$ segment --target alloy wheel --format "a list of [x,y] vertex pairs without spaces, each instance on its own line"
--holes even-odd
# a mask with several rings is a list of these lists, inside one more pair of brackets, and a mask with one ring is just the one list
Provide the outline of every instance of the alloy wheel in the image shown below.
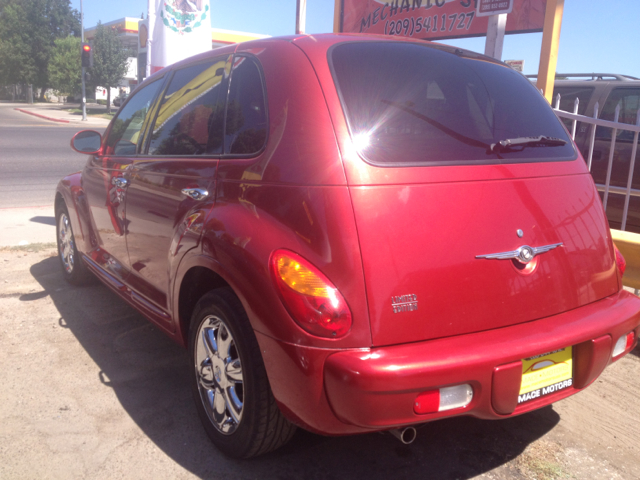
[[74,253],[75,249],[74,239],[69,219],[65,211],[59,216],[58,233],[58,239],[60,259],[67,274],[71,274],[73,272],[75,261]]
[[210,314],[202,322],[197,333],[194,357],[196,373],[201,401],[209,418],[216,429],[226,435],[234,433],[240,423],[242,418],[244,398],[242,367],[235,341],[229,329],[221,318]]

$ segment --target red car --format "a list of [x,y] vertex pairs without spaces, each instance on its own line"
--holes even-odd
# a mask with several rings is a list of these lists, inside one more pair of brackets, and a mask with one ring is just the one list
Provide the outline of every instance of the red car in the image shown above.
[[64,278],[80,284],[90,271],[190,352],[191,380],[198,411],[208,435],[225,454],[248,458],[275,449],[290,439],[296,426],[329,436],[392,430],[407,443],[415,437],[414,426],[445,417],[468,415],[486,419],[509,418],[544,406],[585,389],[609,365],[636,345],[640,321],[640,300],[622,289],[623,259],[615,249],[598,194],[581,155],[540,93],[521,75],[489,57],[440,44],[366,36],[315,35],[265,39],[217,49],[175,64],[151,76],[130,96],[103,135],[87,130],[75,135],[71,147],[90,156],[85,169],[62,180],[56,193],[57,237]]

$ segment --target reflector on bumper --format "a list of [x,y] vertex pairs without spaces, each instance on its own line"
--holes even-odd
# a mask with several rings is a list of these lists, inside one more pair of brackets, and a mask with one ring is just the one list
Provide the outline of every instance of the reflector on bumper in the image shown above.
[[470,403],[473,397],[473,390],[470,385],[464,384],[420,393],[417,397],[414,404],[414,413],[421,414],[434,413],[464,407]]

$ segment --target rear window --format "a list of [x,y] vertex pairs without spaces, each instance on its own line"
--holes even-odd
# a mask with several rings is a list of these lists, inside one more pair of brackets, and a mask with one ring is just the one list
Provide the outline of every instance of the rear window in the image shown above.
[[[382,165],[509,163],[570,160],[576,158],[572,143],[565,130],[545,100],[526,78],[509,68],[472,53],[454,48],[407,43],[368,42],[339,44],[330,51],[329,58],[352,138],[362,157],[371,163]],[[539,136],[558,138],[568,142],[561,146],[523,146],[492,150],[491,145],[507,139]]]

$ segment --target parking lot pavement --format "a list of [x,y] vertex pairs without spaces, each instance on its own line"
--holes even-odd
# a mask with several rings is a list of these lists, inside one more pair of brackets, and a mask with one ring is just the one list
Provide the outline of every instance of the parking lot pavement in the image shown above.
[[98,282],[81,288],[68,286],[61,277],[55,248],[32,246],[0,249],[0,308],[4,314],[0,332],[0,478],[139,478],[330,479],[353,478],[382,479],[410,478],[453,479],[573,478],[640,479],[638,444],[640,401],[640,348],[609,367],[598,381],[581,393],[536,412],[500,421],[484,421],[463,417],[430,423],[419,429],[416,442],[406,447],[390,435],[377,433],[333,439],[299,431],[292,442],[277,452],[249,461],[230,460],[219,453],[208,440],[198,420],[189,389],[187,357],[184,351]]

